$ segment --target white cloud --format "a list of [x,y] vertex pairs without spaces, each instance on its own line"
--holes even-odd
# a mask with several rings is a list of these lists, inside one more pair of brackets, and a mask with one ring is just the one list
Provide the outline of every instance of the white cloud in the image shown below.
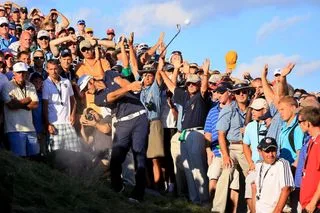
[[250,62],[243,63],[239,64],[237,68],[237,72],[234,74],[238,77],[241,77],[244,72],[249,72],[253,78],[258,77],[259,77],[265,64],[268,64],[269,68],[269,75],[272,76],[274,69],[279,68],[286,66],[289,62],[296,63],[296,65],[293,71],[292,75],[294,76],[298,76],[309,75],[313,72],[318,71],[319,73],[320,69],[320,59],[311,61],[304,61],[300,55],[296,55],[286,56],[282,54],[275,54],[277,55],[263,56],[259,56],[255,58]]
[[273,19],[269,22],[265,23],[261,26],[257,32],[257,41],[260,41],[264,39],[268,36],[278,31],[284,31],[288,29],[290,27],[298,23],[306,20],[309,19],[310,15],[306,15],[304,16],[295,16],[285,19],[281,19],[278,17],[273,17]]
[[137,4],[133,7],[126,10],[121,14],[119,20],[119,24],[125,32],[129,32],[133,31],[142,34],[149,30],[150,28],[158,26],[167,27],[174,26],[177,24],[182,24],[186,18],[192,19],[193,15],[190,11],[185,10],[182,5],[179,1],[168,2],[151,4]]

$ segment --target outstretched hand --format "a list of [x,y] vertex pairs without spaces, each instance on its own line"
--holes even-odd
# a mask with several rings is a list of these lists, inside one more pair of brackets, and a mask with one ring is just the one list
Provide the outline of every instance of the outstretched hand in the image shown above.
[[282,77],[286,77],[287,75],[291,73],[291,72],[295,66],[295,64],[293,63],[289,63],[288,65],[281,70],[281,75]]
[[263,77],[267,77],[268,73],[268,64],[266,64],[265,63],[264,68],[262,72],[262,75]]

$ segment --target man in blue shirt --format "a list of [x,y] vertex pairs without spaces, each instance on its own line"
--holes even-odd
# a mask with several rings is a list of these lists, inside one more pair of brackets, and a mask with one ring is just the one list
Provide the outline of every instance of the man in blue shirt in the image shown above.
[[146,144],[148,132],[148,127],[149,125],[145,108],[139,99],[140,93],[136,94],[133,92],[140,92],[142,86],[141,82],[137,81],[131,83],[121,77],[119,73],[114,71],[106,71],[105,73],[104,80],[106,85],[105,89],[100,91],[95,94],[95,104],[99,106],[106,106],[110,108],[115,116],[115,132],[113,142],[112,152],[110,164],[111,176],[111,184],[113,189],[117,192],[122,192],[124,189],[121,176],[122,169],[122,165],[130,148],[132,149],[136,164],[136,184],[129,199],[134,202],[138,202],[143,199],[145,187],[145,172],[146,150]]
[[218,121],[220,111],[222,107],[231,103],[232,99],[232,95],[228,90],[232,89],[232,83],[223,82],[218,84],[216,88],[213,90],[213,94],[218,101],[218,102],[209,112],[206,121],[204,129],[205,135],[204,135],[207,142],[207,149],[206,147],[208,166],[209,166],[208,170],[207,175],[209,179],[209,186],[210,200],[213,200],[217,182],[221,174],[222,169],[222,165],[221,154],[218,139],[218,132],[216,129],[216,125]]
[[[242,144],[243,144],[244,121],[248,105],[249,92],[252,88],[243,82],[235,85],[231,91],[235,97],[235,101],[233,101],[227,106],[222,109],[219,115],[219,120],[216,127],[218,131],[218,138],[223,161],[223,170],[221,176],[218,181],[216,192],[220,196],[215,196],[212,211],[225,212],[229,185],[230,183],[230,188],[235,190],[230,191],[235,195],[232,195],[233,209],[237,208],[237,200],[238,195],[237,190],[239,190],[239,181],[237,178],[239,173],[236,168],[238,164],[241,167],[243,174],[246,175],[248,171],[248,164],[244,157]],[[231,185],[230,180],[234,180]]]
[[9,34],[9,22],[7,18],[5,17],[0,17],[0,50],[2,51],[8,49],[9,45],[18,40],[17,38]]

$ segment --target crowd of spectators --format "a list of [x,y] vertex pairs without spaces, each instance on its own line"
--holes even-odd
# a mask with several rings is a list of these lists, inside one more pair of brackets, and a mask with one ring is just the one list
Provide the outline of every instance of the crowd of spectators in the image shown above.
[[254,78],[248,73],[243,74],[243,79],[233,77],[237,62],[237,51],[228,51],[225,57],[226,68],[222,70],[210,70],[210,59],[205,59],[202,65],[185,61],[182,52],[177,50],[168,55],[163,32],[154,44],[135,43],[134,33],[118,36],[117,43],[115,29],[107,28],[105,38],[96,38],[94,30],[86,26],[86,20],[78,20],[75,27],[70,26],[69,19],[56,9],[52,9],[46,16],[38,8],[30,9],[7,1],[0,9],[0,100],[1,150],[10,150],[14,155],[33,160],[59,150],[100,156],[101,162],[110,173],[111,187],[115,192],[122,193],[128,184],[134,186],[128,200],[137,203],[143,202],[146,187],[162,195],[172,194],[178,197],[185,197],[193,203],[210,207],[212,212],[320,212],[320,112],[319,93],[312,93],[302,89],[294,89],[287,81],[287,76],[294,70],[295,64],[291,63],[273,71],[273,79],[268,79],[268,65],[261,64],[261,75]]

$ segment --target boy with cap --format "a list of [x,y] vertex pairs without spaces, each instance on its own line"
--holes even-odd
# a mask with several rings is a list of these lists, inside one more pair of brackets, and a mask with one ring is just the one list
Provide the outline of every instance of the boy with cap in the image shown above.
[[249,165],[249,173],[246,179],[246,184],[245,197],[247,200],[248,205],[251,211],[254,212],[254,206],[252,200],[255,195],[255,190],[251,190],[253,186],[254,180],[256,175],[255,170],[255,163],[260,160],[260,157],[257,149],[259,141],[260,141],[266,136],[267,130],[267,125],[263,117],[267,112],[269,108],[266,100],[262,98],[256,98],[249,107],[252,109],[252,117],[253,121],[248,124],[245,129],[243,141],[243,151],[247,161]]
[[275,212],[283,212],[286,203],[290,193],[294,188],[293,178],[290,167],[289,162],[281,158],[279,160],[277,157],[277,150],[278,146],[276,141],[274,138],[266,137],[259,142],[258,149],[263,160],[256,164],[256,169],[257,173],[256,177],[255,182],[257,188],[256,201],[256,213]]
[[38,48],[36,49],[40,49],[44,52],[45,60],[46,61],[53,59],[53,55],[50,49],[49,43],[50,39],[49,33],[45,30],[40,30],[37,35],[37,40]]
[[32,119],[32,110],[38,107],[38,97],[36,93],[36,90],[33,84],[26,80],[26,78],[28,71],[28,65],[22,62],[18,62],[13,66],[14,78],[9,82],[4,85],[2,92],[2,97],[4,101],[5,105],[4,109],[5,119],[5,132],[7,135],[10,149],[15,155],[20,156],[29,156],[31,157],[39,154],[40,149],[38,144],[37,137]]

